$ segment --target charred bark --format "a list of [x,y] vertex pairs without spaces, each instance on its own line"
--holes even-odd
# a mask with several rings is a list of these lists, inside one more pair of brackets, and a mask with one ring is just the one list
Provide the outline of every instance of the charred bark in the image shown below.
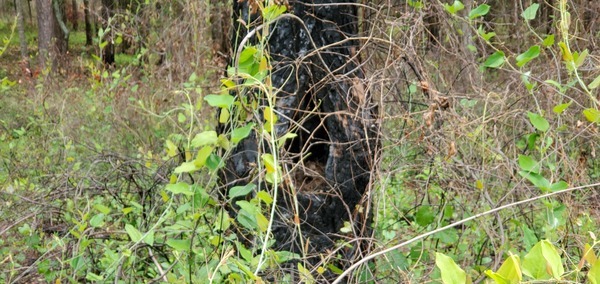
[[[284,168],[284,183],[279,191],[278,214],[273,232],[276,249],[311,255],[313,264],[320,260],[318,254],[334,250],[337,241],[348,241],[352,248],[341,250],[338,256],[347,261],[360,255],[365,246],[356,240],[369,236],[370,219],[368,195],[378,142],[378,126],[375,120],[376,111],[363,81],[364,76],[358,58],[359,41],[354,38],[358,31],[357,10],[353,0],[339,1],[313,0],[309,1],[289,1],[288,12],[297,17],[281,17],[272,24],[269,32],[268,47],[272,65],[271,80],[274,87],[281,90],[277,95],[276,105],[279,123],[274,127],[278,137],[292,131],[298,135],[279,152]],[[256,182],[250,177],[260,153],[271,149],[259,149],[260,137],[255,132],[235,148],[221,175],[224,193],[232,186]],[[241,40],[262,21],[248,6],[249,1],[233,1],[233,21],[235,25],[232,42],[235,55]],[[299,218],[301,231],[294,224],[296,214]],[[347,264],[338,258],[337,265],[343,267]],[[352,229],[350,233],[340,232],[343,227]],[[236,209],[231,205],[230,211],[234,216]],[[250,23],[249,30],[243,23]]]

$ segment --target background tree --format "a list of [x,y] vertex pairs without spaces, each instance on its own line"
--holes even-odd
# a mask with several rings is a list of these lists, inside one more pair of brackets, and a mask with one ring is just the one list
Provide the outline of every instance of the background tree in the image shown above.
[[113,31],[109,24],[110,20],[114,13],[115,5],[115,0],[102,0],[102,9],[101,13],[102,19],[102,27],[104,31],[104,37],[100,41],[105,43],[105,44],[101,51],[102,55],[102,61],[107,65],[112,65],[115,61],[115,50],[114,41],[112,37]]
[[84,19],[85,25],[86,45],[88,46],[92,45],[94,33],[94,28],[92,20],[91,22],[90,9],[91,9],[89,0],[83,0],[84,8]]
[[51,1],[43,0],[36,0],[36,4],[38,24],[38,39],[39,59],[42,69],[44,69],[50,66],[54,69],[61,54],[63,54],[67,51],[68,45],[68,33],[65,33],[66,29],[59,26],[64,24],[63,18],[59,20],[58,16],[63,15],[64,7],[62,1],[58,0]]
[[[23,13],[24,9],[23,5],[22,0],[15,0],[17,15],[17,19],[20,47],[20,52],[22,60],[23,65],[25,70],[30,70],[29,58],[28,49],[28,45],[25,34],[25,25]],[[32,74],[27,74],[30,75]]]

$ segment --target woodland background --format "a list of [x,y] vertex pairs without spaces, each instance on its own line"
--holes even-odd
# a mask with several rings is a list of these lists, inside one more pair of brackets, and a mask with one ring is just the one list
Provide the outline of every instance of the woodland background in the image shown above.
[[[361,61],[367,87],[379,109],[381,148],[376,154],[378,166],[369,189],[373,213],[373,235],[368,239],[373,253],[398,246],[351,271],[337,265],[335,248],[321,256],[325,260],[315,264],[302,255],[262,248],[261,238],[269,234],[259,222],[268,215],[268,195],[253,203],[255,226],[225,217],[215,191],[217,166],[208,162],[202,169],[182,175],[182,165],[199,150],[193,139],[218,127],[217,111],[205,98],[223,92],[231,56],[231,3],[226,1],[132,0],[48,1],[0,0],[0,278],[1,283],[70,283],[93,282],[136,283],[275,282],[321,283],[328,276],[350,272],[347,283],[514,283],[544,281],[560,283],[600,283],[599,241],[600,203],[600,110],[600,2],[591,0],[357,1]],[[402,245],[412,238],[501,206],[507,207]],[[257,242],[249,245],[232,232],[241,228]],[[267,1],[258,8],[284,7]],[[533,201],[506,206],[532,197]]]

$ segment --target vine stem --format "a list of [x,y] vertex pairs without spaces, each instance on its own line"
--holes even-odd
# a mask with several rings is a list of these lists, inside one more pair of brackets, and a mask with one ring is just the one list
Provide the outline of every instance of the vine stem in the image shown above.
[[336,284],[339,283],[354,270],[361,265],[379,256],[381,256],[387,253],[405,246],[414,242],[425,238],[432,235],[457,226],[481,217],[512,207],[545,198],[573,191],[596,187],[600,187],[600,183],[593,184],[570,188],[554,192],[549,193],[508,204],[483,212],[442,227],[417,236],[411,239],[399,244],[367,256],[356,262],[343,272],[332,284]]

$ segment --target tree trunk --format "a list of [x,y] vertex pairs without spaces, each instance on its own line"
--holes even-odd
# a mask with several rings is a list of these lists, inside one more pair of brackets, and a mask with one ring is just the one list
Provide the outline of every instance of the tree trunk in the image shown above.
[[84,6],[84,14],[85,28],[86,42],[86,46],[91,46],[93,41],[93,33],[94,33],[92,24],[90,20],[90,4],[89,0],[83,0]]
[[25,25],[23,13],[24,8],[22,2],[28,0],[16,0],[17,17],[18,25],[18,29],[20,44],[20,50],[23,63],[28,70],[29,68],[29,64],[28,45],[25,34]]
[[77,0],[72,0],[71,3],[72,9],[72,13],[71,17],[72,23],[73,31],[77,31],[78,27],[78,9]]
[[229,48],[228,36],[229,18],[229,13],[227,13],[227,3],[219,0],[210,0],[210,6],[211,10],[210,14],[211,34],[213,44],[212,48],[216,55],[224,56],[224,55],[228,54]]
[[60,22],[56,17],[56,9],[62,9],[61,5],[55,6],[53,1],[45,0],[36,0],[36,4],[38,24],[38,38],[39,62],[42,69],[49,67],[51,67],[53,71],[56,67],[57,59],[68,50],[67,39],[63,29],[61,29],[59,22]]
[[[272,232],[276,241],[275,248],[306,255],[313,264],[321,260],[319,255],[335,249],[336,242],[340,240],[348,241],[350,245],[335,254],[344,256],[333,263],[343,269],[354,257],[360,257],[366,247],[359,240],[370,235],[370,201],[367,193],[371,183],[371,173],[375,167],[374,156],[378,146],[378,126],[374,119],[377,112],[362,80],[364,76],[357,58],[359,41],[350,39],[357,34],[357,8],[354,0],[337,1],[314,0],[310,1],[289,1],[288,12],[300,18],[282,17],[272,24],[266,49],[270,55],[272,69],[270,78],[274,89],[281,89],[277,95],[276,110],[278,121],[274,131],[278,137],[292,131],[298,135],[277,152],[283,169],[284,183],[278,191],[278,211]],[[256,167],[260,153],[266,152],[260,133],[254,132],[234,149],[231,157],[227,158],[225,168],[221,174],[224,194],[232,186],[255,182],[250,178]],[[252,23],[250,30],[257,28],[256,17],[248,6],[253,1],[233,1],[233,20],[236,24],[232,42],[235,57],[238,45],[248,32],[243,23]],[[229,212],[235,216],[237,209],[232,205]],[[250,42],[256,42],[258,38],[252,38]]]
[[[111,31],[100,40],[108,42],[102,51],[102,56],[103,62],[107,65],[112,65],[115,61],[115,50],[112,37],[113,32],[111,27]],[[109,20],[113,15],[113,11],[115,7],[115,0],[102,0],[102,19],[103,21],[102,26],[106,34],[107,27],[109,29]]]

